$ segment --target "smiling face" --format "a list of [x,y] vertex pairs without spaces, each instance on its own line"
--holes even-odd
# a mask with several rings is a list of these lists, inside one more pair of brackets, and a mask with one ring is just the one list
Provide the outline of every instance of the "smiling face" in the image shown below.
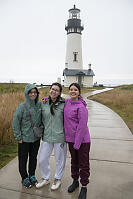
[[30,90],[29,94],[28,94],[30,99],[33,100],[35,100],[37,96],[37,90],[34,88]]
[[72,85],[69,90],[69,94],[72,100],[78,100],[79,95],[79,93],[80,95],[79,90],[76,86]]
[[60,94],[60,89],[57,85],[53,85],[50,90],[50,96],[52,100],[52,101],[56,101],[57,98]]

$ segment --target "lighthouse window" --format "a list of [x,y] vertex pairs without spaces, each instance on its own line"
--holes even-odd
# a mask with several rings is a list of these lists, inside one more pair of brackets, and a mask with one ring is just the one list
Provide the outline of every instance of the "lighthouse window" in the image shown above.
[[72,15],[72,18],[77,18],[77,16],[74,12]]
[[74,61],[78,61],[77,58],[78,52],[73,52],[74,58],[73,62]]

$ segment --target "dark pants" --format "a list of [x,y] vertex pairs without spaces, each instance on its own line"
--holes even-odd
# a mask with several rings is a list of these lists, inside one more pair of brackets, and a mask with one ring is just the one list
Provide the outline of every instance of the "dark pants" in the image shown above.
[[[37,141],[33,143],[29,143],[25,142],[21,143],[18,143],[18,151],[19,167],[19,171],[22,178],[22,180],[29,176],[29,175],[31,176],[35,175],[35,173],[37,162],[37,156],[40,144],[40,140]],[[27,170],[27,162],[29,156],[28,173]]]
[[68,143],[69,145],[69,149],[71,156],[71,175],[74,180],[78,180],[80,175],[80,181],[82,185],[82,186],[86,186],[89,182],[90,170],[89,157],[90,147],[90,143],[82,143],[79,150],[75,150],[74,147],[73,149],[74,143]]

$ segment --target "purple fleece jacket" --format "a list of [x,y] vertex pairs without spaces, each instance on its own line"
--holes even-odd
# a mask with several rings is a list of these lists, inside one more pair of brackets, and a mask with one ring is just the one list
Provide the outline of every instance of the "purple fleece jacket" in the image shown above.
[[66,142],[69,142],[74,143],[74,147],[75,149],[79,149],[81,144],[84,143],[89,143],[90,141],[90,137],[89,130],[87,125],[88,119],[88,111],[86,107],[86,102],[81,98],[80,97],[78,101],[73,101],[70,99],[65,99],[64,116],[64,125]]

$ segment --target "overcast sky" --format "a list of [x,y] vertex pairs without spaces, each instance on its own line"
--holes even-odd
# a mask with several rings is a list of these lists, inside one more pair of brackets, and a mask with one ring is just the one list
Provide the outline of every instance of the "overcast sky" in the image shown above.
[[124,79],[133,83],[133,0],[0,0],[0,82],[8,82],[12,81],[17,82],[26,82],[49,83],[56,81],[58,77],[62,76],[65,65],[66,41],[67,37],[65,27],[68,17],[68,10],[73,7],[74,3],[81,11],[81,19],[84,26],[84,30],[82,33],[82,45],[83,65],[84,69],[88,69],[88,64],[92,63],[92,68],[95,74],[94,82],[102,83],[105,78],[108,82],[113,79],[115,81]]

